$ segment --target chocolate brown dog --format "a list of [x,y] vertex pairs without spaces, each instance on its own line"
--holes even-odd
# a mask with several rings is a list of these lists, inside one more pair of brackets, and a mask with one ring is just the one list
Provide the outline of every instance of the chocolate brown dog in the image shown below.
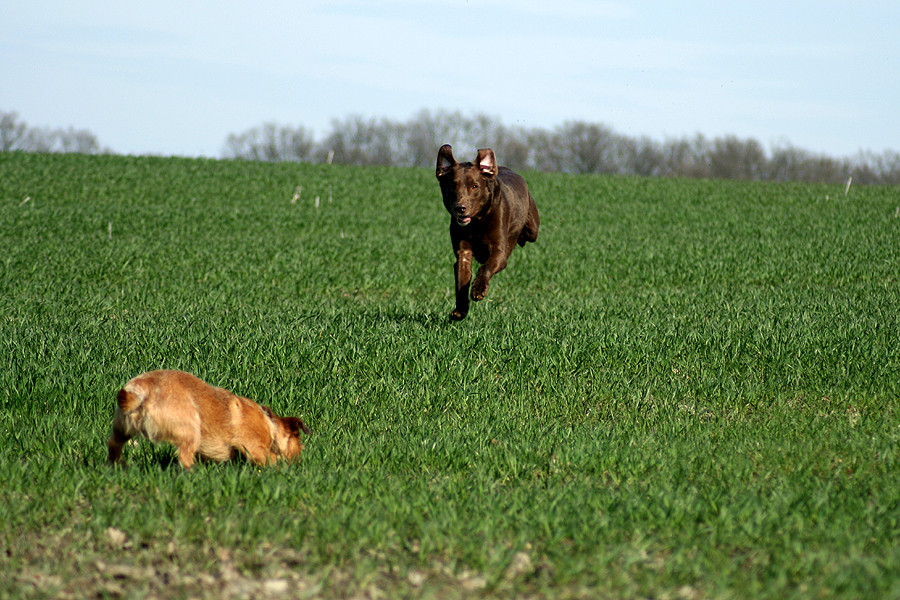
[[450,233],[456,260],[454,268],[456,284],[456,307],[450,314],[451,321],[465,319],[469,309],[469,295],[473,257],[481,264],[471,288],[471,299],[477,301],[483,299],[486,295],[491,277],[506,267],[508,259],[517,242],[520,246],[538,239],[539,217],[536,205],[523,178],[508,168],[497,165],[493,149],[479,149],[474,163],[458,163],[453,156],[451,146],[444,144],[437,155],[436,175],[439,182],[445,207],[451,216]]
[[309,435],[310,431],[300,418],[295,417],[281,418],[269,409],[221,388],[214,387],[187,372],[168,370],[146,372],[130,380],[118,393],[112,434],[108,443],[108,460],[111,464],[120,461],[124,444],[134,436],[141,435],[154,442],[161,441],[169,442],[176,446],[182,467],[191,468],[197,454],[213,461],[227,461],[239,453],[252,463],[263,466],[282,460],[290,461],[298,457],[304,448],[300,438],[300,430]]

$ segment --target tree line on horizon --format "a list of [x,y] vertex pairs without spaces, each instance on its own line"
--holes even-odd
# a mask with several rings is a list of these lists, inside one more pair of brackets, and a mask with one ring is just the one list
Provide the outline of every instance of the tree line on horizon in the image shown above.
[[[332,120],[329,132],[319,141],[308,127],[267,123],[227,136],[222,152],[223,158],[272,162],[286,161],[376,166],[433,167],[438,147],[449,142],[460,160],[465,160],[480,147],[493,147],[500,163],[513,169],[584,174],[595,173],[664,177],[712,178],[759,181],[789,181],[843,183],[851,176],[856,184],[900,184],[900,153],[890,150],[879,153],[863,150],[853,157],[836,158],[799,148],[788,143],[775,144],[768,152],[758,140],[731,135],[709,138],[701,134],[658,141],[645,136],[633,137],[620,134],[605,124],[571,120],[551,129],[506,126],[498,119],[481,113],[468,117],[457,111],[421,111],[406,121],[355,115]],[[0,151],[67,152],[94,154],[114,152],[101,146],[95,135],[86,130],[31,127],[19,119],[17,112],[0,112]]]
[[69,153],[90,154],[113,153],[109,148],[102,148],[95,134],[85,129],[40,127],[30,126],[20,119],[16,112],[0,111],[0,151],[23,151],[41,153]]
[[802,149],[787,143],[777,144],[768,153],[760,142],[731,135],[712,138],[699,134],[692,137],[673,138],[660,142],[645,136],[635,138],[620,134],[605,124],[571,120],[551,129],[506,126],[497,119],[483,114],[466,116],[459,112],[422,110],[405,122],[357,115],[333,120],[329,132],[320,141],[305,127],[267,123],[227,137],[223,153],[226,158],[263,161],[333,162],[338,164],[425,167],[434,165],[438,148],[445,143],[452,144],[459,159],[466,160],[480,147],[492,147],[500,163],[513,169],[574,173],[598,173],[666,177],[714,178],[742,180],[844,183],[851,175],[856,184],[900,184],[900,153],[893,151],[878,153],[863,151],[852,157],[836,158]]

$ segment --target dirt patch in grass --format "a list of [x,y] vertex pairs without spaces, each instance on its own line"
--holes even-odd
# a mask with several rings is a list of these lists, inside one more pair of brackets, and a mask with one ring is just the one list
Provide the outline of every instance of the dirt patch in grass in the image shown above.
[[[55,533],[45,538],[19,539],[3,548],[0,564],[0,597],[77,599],[91,598],[202,599],[352,598],[373,599],[400,597],[453,598],[490,598],[509,595],[514,589],[518,598],[536,597],[537,591],[528,581],[536,569],[527,553],[518,553],[499,581],[490,582],[483,574],[470,570],[455,572],[449,565],[435,562],[424,568],[393,564],[388,560],[362,557],[358,563],[325,567],[316,572],[311,569],[301,552],[264,545],[249,551],[211,547],[179,547],[172,541],[164,547],[154,547],[132,542],[124,532],[111,527],[98,536],[68,532]],[[572,590],[563,597],[579,596]]]

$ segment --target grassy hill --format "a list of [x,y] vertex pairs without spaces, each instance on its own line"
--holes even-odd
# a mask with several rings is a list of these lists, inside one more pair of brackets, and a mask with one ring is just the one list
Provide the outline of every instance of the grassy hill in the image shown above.
[[[826,186],[525,173],[543,220],[538,242],[519,249],[465,321],[451,324],[453,259],[437,182],[428,170],[132,157],[3,153],[0,164],[0,597],[500,597],[683,598],[896,597],[900,592],[900,413],[900,292],[900,189]],[[105,455],[116,390],[133,375],[156,368],[179,368],[305,420],[313,430],[300,464],[262,471],[246,464],[203,465],[183,474],[168,446],[126,447],[127,469],[107,468]]]

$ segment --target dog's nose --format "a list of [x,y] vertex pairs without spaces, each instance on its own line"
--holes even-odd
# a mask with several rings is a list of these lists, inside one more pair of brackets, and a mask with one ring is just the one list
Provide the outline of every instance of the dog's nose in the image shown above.
[[465,204],[461,203],[457,203],[454,207],[454,209],[458,212],[465,212],[467,207]]

